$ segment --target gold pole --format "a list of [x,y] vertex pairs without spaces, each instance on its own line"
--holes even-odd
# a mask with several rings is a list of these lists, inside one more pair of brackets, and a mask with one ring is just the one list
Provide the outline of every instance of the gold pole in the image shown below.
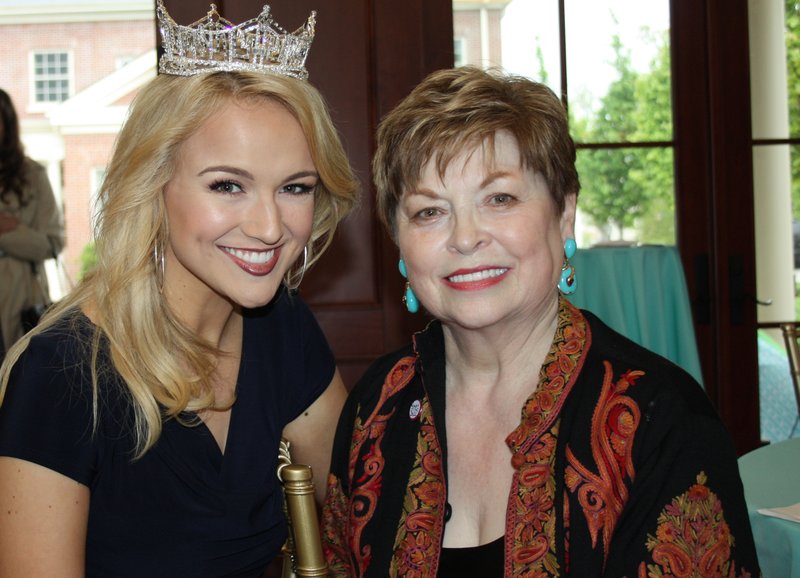
[[327,568],[322,551],[317,511],[314,497],[313,474],[309,465],[289,464],[280,468],[280,476],[283,483],[294,549],[294,571],[299,578],[327,576]]

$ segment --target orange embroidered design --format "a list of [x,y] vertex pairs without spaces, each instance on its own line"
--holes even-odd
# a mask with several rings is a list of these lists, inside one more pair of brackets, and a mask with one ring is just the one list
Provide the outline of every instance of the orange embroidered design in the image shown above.
[[438,550],[443,529],[441,517],[445,507],[444,483],[441,459],[441,451],[433,423],[430,405],[427,398],[423,401],[420,415],[421,427],[417,442],[415,462],[409,477],[408,488],[404,500],[402,513],[394,545],[394,554],[390,568],[390,576],[400,576],[410,578],[422,578],[426,576],[435,576],[438,568]]
[[523,407],[520,426],[505,440],[512,451],[512,463],[518,471],[512,483],[506,539],[510,544],[510,561],[506,562],[506,575],[542,578],[561,575],[555,541],[557,518],[555,510],[555,457],[559,426],[558,416],[580,370],[588,341],[585,319],[568,301],[562,300],[558,315],[557,326],[553,344],[540,372],[538,387]]
[[604,362],[605,374],[599,399],[592,418],[591,444],[593,460],[599,470],[596,474],[579,462],[568,446],[566,451],[568,464],[565,474],[566,484],[570,491],[578,494],[578,501],[582,507],[592,540],[592,547],[596,548],[601,534],[605,561],[608,556],[611,538],[622,510],[628,499],[628,488],[626,484],[633,482],[635,475],[632,460],[633,439],[640,421],[640,411],[636,403],[624,393],[645,373],[641,371],[627,371],[614,383],[613,372],[610,363]]
[[[350,453],[349,470],[350,487],[354,489],[350,498],[350,509],[346,534],[348,538],[357,575],[362,576],[371,562],[371,545],[362,545],[361,538],[364,528],[372,518],[381,491],[382,475],[385,462],[381,446],[387,423],[395,412],[392,406],[387,409],[387,400],[399,393],[410,382],[414,375],[415,358],[409,356],[399,360],[388,374],[382,388],[380,398],[371,415],[362,423],[360,417],[354,424]],[[357,471],[362,473],[356,478]],[[359,465],[359,456],[363,456]]]
[[329,474],[327,485],[327,493],[325,515],[322,522],[323,551],[327,560],[329,575],[342,577],[351,576],[350,567],[346,561],[350,559],[348,546],[339,539],[345,533],[341,530],[347,525],[347,501],[338,478],[333,474]]
[[[706,473],[700,472],[696,479],[697,483],[691,486],[688,491],[674,499],[660,514],[655,536],[649,535],[646,544],[656,564],[641,565],[639,571],[640,578],[684,577],[688,578],[723,577],[735,578],[736,574],[735,564],[730,559],[734,538],[725,519],[720,499],[706,486]],[[741,570],[738,576],[742,578],[750,578],[750,572]]]

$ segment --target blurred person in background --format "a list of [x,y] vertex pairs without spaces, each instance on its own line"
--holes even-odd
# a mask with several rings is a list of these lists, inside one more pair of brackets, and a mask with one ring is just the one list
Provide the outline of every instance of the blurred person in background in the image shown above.
[[44,167],[26,156],[20,136],[17,112],[8,93],[0,88],[0,281],[0,327],[2,331],[2,348],[4,352],[24,334],[23,311],[40,312],[42,307],[50,302],[47,280],[43,264],[46,259],[55,257],[61,252],[64,242],[62,218]]

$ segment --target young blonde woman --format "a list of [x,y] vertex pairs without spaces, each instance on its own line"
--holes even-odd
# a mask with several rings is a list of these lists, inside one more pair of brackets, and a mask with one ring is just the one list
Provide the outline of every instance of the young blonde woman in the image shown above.
[[[337,225],[354,204],[357,184],[320,94],[303,79],[299,66],[211,62],[209,67],[178,57],[179,69],[167,68],[137,95],[119,138],[103,184],[96,242],[98,266],[10,351],[0,373],[0,507],[0,576],[261,576],[287,536],[276,473],[279,440],[288,437],[295,457],[323,477],[328,470],[332,431],[346,392],[322,332],[302,299],[289,290],[326,248]],[[287,39],[310,43],[313,21]],[[159,5],[162,26],[174,24]],[[176,27],[172,34],[195,34],[191,28]]]

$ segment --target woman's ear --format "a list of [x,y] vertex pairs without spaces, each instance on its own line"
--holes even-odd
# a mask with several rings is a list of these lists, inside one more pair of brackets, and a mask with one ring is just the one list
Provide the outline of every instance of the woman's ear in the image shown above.
[[577,193],[568,193],[564,199],[564,209],[560,217],[562,238],[564,240],[571,238],[575,239],[575,223],[576,215]]

